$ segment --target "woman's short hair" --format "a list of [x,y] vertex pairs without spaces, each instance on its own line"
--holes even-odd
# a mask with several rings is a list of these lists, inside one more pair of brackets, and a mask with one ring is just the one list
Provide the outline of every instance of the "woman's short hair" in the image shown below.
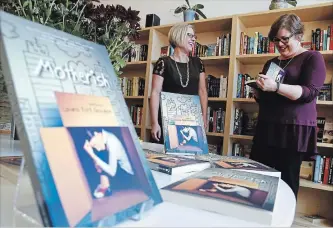
[[269,39],[272,41],[277,34],[280,29],[284,29],[288,30],[291,34],[296,35],[303,35],[304,33],[304,26],[300,19],[297,15],[293,14],[285,14],[281,16],[272,24],[272,25],[268,35]]
[[174,48],[177,46],[182,46],[184,45],[185,37],[186,39],[188,29],[191,28],[194,30],[193,26],[189,24],[185,23],[180,23],[175,25],[169,30],[168,37],[170,45]]

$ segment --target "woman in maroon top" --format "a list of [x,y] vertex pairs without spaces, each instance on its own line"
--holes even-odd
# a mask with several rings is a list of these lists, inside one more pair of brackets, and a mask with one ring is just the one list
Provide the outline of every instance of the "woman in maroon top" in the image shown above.
[[[255,93],[255,98],[259,105],[259,115],[251,153],[251,159],[258,161],[276,169],[281,172],[281,178],[291,187],[297,199],[299,185],[299,175],[301,163],[304,158],[313,155],[317,152],[316,146],[317,136],[316,131],[317,121],[316,98],[324,82],[326,75],[326,69],[324,60],[322,56],[319,52],[306,50],[301,46],[301,42],[304,31],[304,27],[299,17],[293,14],[283,15],[275,21],[271,27],[269,34],[269,39],[273,41],[280,54],[280,56],[267,61],[263,68],[263,74],[260,74],[256,82],[259,88]],[[276,82],[272,79],[265,75],[271,62],[275,63],[285,70],[286,76],[282,84]]]

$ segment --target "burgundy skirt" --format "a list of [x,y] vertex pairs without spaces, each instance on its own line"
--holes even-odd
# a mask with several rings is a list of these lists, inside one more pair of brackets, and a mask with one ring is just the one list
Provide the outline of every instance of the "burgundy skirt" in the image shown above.
[[253,141],[255,144],[259,144],[263,146],[273,147],[277,148],[286,149],[299,152],[304,152],[311,156],[317,153],[317,130],[315,126],[310,126],[287,124],[274,123],[272,122],[258,121],[255,134]]

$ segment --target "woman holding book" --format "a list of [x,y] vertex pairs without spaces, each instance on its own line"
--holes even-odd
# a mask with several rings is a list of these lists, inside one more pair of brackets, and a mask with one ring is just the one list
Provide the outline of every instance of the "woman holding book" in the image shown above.
[[[302,160],[311,156],[317,152],[316,144],[317,138],[316,130],[317,122],[316,98],[324,82],[326,75],[326,69],[324,60],[320,52],[305,49],[301,46],[301,42],[304,31],[304,26],[299,17],[293,14],[286,14],[277,19],[273,24],[268,35],[269,39],[274,43],[280,54],[279,56],[267,61],[263,68],[263,73],[258,76],[256,83],[259,88],[254,91],[256,100],[259,104],[259,115],[250,158],[257,161],[274,168],[281,172],[281,178],[291,187],[297,199],[299,185],[299,176]],[[285,75],[282,83],[277,82],[266,74],[272,62],[276,64],[284,70]]]
[[170,56],[164,56],[159,58],[154,67],[152,81],[152,88],[150,100],[151,120],[152,124],[151,135],[155,142],[163,144],[164,143],[162,129],[161,131],[162,125],[160,105],[160,95],[161,91],[173,93],[195,95],[199,95],[202,109],[204,124],[206,128],[207,102],[207,94],[205,74],[205,68],[200,58],[189,56],[195,46],[196,42],[196,37],[192,25],[182,23],[173,26],[170,30],[168,36],[170,45],[172,50]]

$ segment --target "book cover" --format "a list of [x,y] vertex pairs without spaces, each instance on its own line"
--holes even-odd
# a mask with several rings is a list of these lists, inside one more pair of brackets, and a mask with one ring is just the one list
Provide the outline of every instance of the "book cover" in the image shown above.
[[260,174],[227,169],[213,168],[209,168],[174,183],[161,189],[171,191],[187,194],[195,195],[200,198],[211,198],[218,200],[228,201],[246,206],[252,207],[272,212],[274,208],[278,185],[279,183],[279,178]]
[[201,106],[199,96],[172,93],[166,92],[161,92],[161,103],[162,125],[163,130],[165,151],[166,153],[185,154],[208,154],[208,148],[207,139],[204,127]]
[[333,117],[327,117],[325,120],[323,134],[322,142],[325,143],[333,144]]
[[261,171],[274,172],[278,172],[278,171],[270,167],[258,162],[245,157],[237,156],[225,156],[213,154],[208,154],[210,155],[199,155],[194,157],[198,160],[210,161],[209,162],[211,163],[213,167],[218,168],[231,169],[250,170]]
[[168,154],[163,154],[154,152],[146,151],[145,150],[146,157],[148,161],[150,164],[151,169],[171,175],[177,173],[186,173],[196,171],[200,171],[206,168],[210,168],[210,163],[202,160],[197,160],[193,158],[189,158],[185,156],[179,156]]
[[[278,82],[283,83],[285,76],[285,71],[275,63],[273,62],[271,62],[269,67],[266,73],[267,77],[268,76],[275,80],[274,81]],[[249,80],[245,82],[245,84],[253,88],[258,89],[258,87],[256,83],[256,80]]]
[[4,12],[0,12],[1,30],[1,63],[17,129],[41,216],[44,226],[60,226],[64,227],[85,226],[98,226],[101,222],[107,226],[115,225],[137,214],[144,204],[147,210],[162,202],[161,196],[146,160],[133,125],[116,76],[105,47],[57,30],[44,26]]

